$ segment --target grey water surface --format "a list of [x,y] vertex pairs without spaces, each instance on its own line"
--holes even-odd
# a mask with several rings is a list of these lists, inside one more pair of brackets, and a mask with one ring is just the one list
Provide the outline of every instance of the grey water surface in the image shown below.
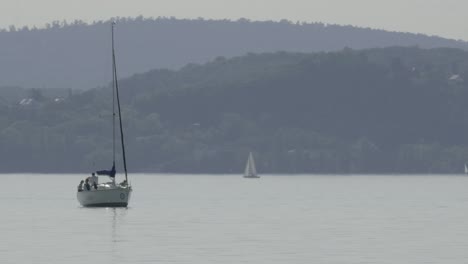
[[193,264],[220,263],[253,263],[257,264],[288,263],[352,264],[357,263],[455,263],[468,263],[468,177],[442,175],[426,176],[324,175],[278,176],[264,175],[259,179],[245,179],[238,175],[153,175],[145,174],[131,175],[134,192],[128,209],[97,208],[82,208],[76,200],[76,187],[83,175],[18,175],[0,175],[0,263],[189,263]]

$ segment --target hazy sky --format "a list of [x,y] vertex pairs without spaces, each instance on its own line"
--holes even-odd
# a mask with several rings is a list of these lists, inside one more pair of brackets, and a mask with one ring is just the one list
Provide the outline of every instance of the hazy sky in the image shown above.
[[468,0],[0,0],[0,27],[5,28],[11,25],[21,26],[28,25],[42,26],[46,23],[55,20],[69,20],[79,19],[89,22],[96,20],[102,20],[118,16],[124,17],[142,15],[147,17],[172,16],[179,18],[198,18],[196,17],[223,19],[237,19],[243,17],[255,20],[275,20],[286,19],[294,21],[321,22],[337,24],[345,24],[391,30],[438,35],[451,38],[468,40]]

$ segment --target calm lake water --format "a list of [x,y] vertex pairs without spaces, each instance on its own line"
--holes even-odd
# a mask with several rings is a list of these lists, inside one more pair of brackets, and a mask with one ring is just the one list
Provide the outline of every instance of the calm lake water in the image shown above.
[[288,263],[352,264],[357,263],[415,263],[468,263],[468,176],[264,176],[259,179],[244,179],[240,176],[174,175],[130,175],[134,190],[129,209],[94,208],[80,208],[75,196],[76,187],[83,175],[1,175],[2,190],[0,194],[0,263],[101,263],[189,263],[193,264],[220,263],[253,263],[257,264]]

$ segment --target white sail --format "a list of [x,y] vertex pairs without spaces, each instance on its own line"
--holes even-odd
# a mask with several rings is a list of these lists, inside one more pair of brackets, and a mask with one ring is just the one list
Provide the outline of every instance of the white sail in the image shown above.
[[251,178],[258,178],[259,176],[257,174],[256,168],[253,156],[251,152],[250,151],[246,166],[244,174],[244,177]]
[[465,174],[468,174],[468,167],[466,163],[465,164]]

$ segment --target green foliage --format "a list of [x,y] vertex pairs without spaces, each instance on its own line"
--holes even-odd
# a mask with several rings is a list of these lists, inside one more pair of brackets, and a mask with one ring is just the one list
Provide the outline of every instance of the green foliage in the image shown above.
[[[252,54],[231,59],[220,57],[204,65],[190,64],[178,71],[156,70],[133,76],[120,82],[124,126],[127,145],[129,170],[200,173],[241,173],[249,151],[255,152],[259,172],[293,173],[459,173],[468,157],[468,106],[465,101],[468,96],[468,53],[460,50],[405,48],[397,47],[359,51],[348,49],[339,52],[307,54],[292,53]],[[36,89],[30,92],[36,103],[29,105],[20,105],[7,100],[0,105],[0,168],[4,171],[82,172],[110,168],[112,157],[111,92],[108,86],[68,96],[58,101]]]

